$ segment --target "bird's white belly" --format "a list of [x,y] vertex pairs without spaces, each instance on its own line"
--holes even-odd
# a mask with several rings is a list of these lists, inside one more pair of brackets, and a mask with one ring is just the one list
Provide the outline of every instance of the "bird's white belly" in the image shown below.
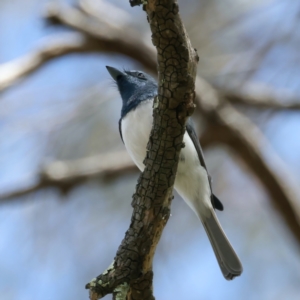
[[[200,165],[199,159],[194,145],[187,132],[185,132],[184,139],[185,146],[181,151],[175,182],[175,188],[177,191],[190,207],[195,211],[198,216],[201,211],[202,214],[211,209],[210,193],[211,193],[206,170]],[[149,138],[153,120],[152,113],[152,105],[153,101],[148,100],[141,104],[134,110],[128,113],[122,120],[121,124],[123,140],[126,148],[130,156],[141,171],[143,171],[145,166],[143,162],[146,155],[146,149]]]

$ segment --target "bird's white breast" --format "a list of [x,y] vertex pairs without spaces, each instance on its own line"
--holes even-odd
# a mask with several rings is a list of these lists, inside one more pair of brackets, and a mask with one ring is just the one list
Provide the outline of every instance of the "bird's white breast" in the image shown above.
[[149,138],[153,120],[152,113],[153,109],[152,108],[153,100],[154,99],[142,102],[136,109],[131,111],[122,119],[121,126],[123,140],[126,148],[129,154],[135,163],[142,172],[144,168],[143,161],[146,155],[146,148]]
[[[181,151],[175,183],[175,188],[182,197],[193,210],[197,213],[206,211],[205,206],[211,207],[210,196],[210,188],[206,171],[200,164],[198,156],[194,145],[187,132],[185,132],[184,139],[185,146]],[[143,162],[146,155],[146,149],[149,138],[153,120],[152,110],[153,99],[141,103],[136,109],[131,111],[122,119],[121,126],[123,140],[126,148],[130,156],[141,171],[145,170]]]

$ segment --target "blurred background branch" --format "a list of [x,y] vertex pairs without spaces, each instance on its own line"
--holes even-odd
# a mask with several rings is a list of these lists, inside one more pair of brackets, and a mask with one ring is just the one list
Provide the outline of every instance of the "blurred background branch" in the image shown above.
[[278,95],[274,94],[274,91],[266,91],[263,89],[254,90],[256,89],[254,87],[252,94],[243,94],[235,93],[232,91],[222,91],[223,96],[228,101],[234,104],[241,104],[260,109],[284,110],[300,110],[300,103],[299,99],[294,98],[284,94]]
[[37,177],[37,182],[28,187],[19,189],[15,191],[9,192],[4,194],[0,194],[0,202],[11,201],[11,200],[45,188],[54,187],[60,190],[62,194],[66,193],[75,186],[93,178],[111,179],[129,172],[138,171],[126,151],[107,154],[100,154],[92,157],[88,157],[71,161],[57,161],[49,163],[42,167]]
[[14,84],[24,77],[29,75],[41,67],[46,63],[55,58],[63,56],[67,54],[74,53],[85,52],[102,51],[102,47],[96,40],[86,36],[84,36],[79,33],[70,33],[66,34],[61,34],[50,37],[42,41],[43,42],[32,51],[22,57],[1,65],[0,68],[0,92]]

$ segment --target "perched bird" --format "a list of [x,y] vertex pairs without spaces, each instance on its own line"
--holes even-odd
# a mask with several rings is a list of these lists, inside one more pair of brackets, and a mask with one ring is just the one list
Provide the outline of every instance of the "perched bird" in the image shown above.
[[[214,209],[223,210],[223,206],[219,199],[213,194],[209,175],[208,174],[200,144],[194,129],[190,120],[186,124],[186,131],[184,135],[184,141],[185,147],[181,150],[177,172],[174,186],[176,190],[196,214],[200,219],[206,231],[224,277],[229,281],[242,273],[242,266],[240,261],[223,231],[215,213]],[[145,167],[143,163],[146,153],[146,147],[148,142],[153,121],[152,111],[154,97],[157,95],[157,83],[152,77],[141,71],[121,71],[108,65],[106,68],[116,83],[123,102],[119,124],[119,129],[121,137],[130,156],[141,171],[143,171]]]

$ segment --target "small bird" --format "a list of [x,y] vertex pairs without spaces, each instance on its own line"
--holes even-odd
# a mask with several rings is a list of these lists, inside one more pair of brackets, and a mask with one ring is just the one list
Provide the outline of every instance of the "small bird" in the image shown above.
[[[223,206],[221,202],[213,193],[210,178],[207,171],[202,150],[190,118],[187,123],[183,141],[186,146],[181,150],[174,187],[179,194],[196,214],[202,222],[211,244],[224,277],[228,280],[230,280],[237,276],[241,275],[243,269],[240,261],[227,238],[216,216],[214,209],[223,210]],[[146,153],[146,149],[153,121],[152,111],[154,97],[157,95],[157,82],[149,75],[141,71],[132,70],[128,71],[126,70],[122,71],[106,65],[107,70],[116,83],[123,102],[119,124],[119,129],[121,137],[130,156],[139,169],[143,171],[145,167],[143,163]]]

